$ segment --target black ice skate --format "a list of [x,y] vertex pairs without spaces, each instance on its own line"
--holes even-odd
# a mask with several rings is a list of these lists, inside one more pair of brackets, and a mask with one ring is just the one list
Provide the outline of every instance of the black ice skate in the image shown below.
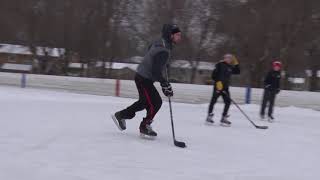
[[126,130],[126,123],[125,119],[121,118],[120,113],[121,112],[119,112],[115,113],[113,116],[112,114],[112,118],[114,122],[119,129],[119,130],[124,131],[122,130]]
[[213,113],[209,113],[211,114],[208,114],[206,121],[206,124],[210,125],[214,124],[213,118],[214,114]]
[[275,122],[274,121],[274,117],[271,115],[268,116],[268,121],[271,123]]
[[152,129],[151,125],[140,125],[140,134],[142,138],[151,138],[151,139],[156,137],[157,135],[157,133]]
[[221,120],[221,126],[228,127],[230,127],[232,123],[229,121],[228,122],[228,117],[227,116],[223,116]]

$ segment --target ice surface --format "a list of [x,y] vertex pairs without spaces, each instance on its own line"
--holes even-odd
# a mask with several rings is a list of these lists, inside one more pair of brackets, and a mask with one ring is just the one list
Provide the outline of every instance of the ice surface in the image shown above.
[[[129,105],[135,100],[102,96],[84,95],[68,93],[0,86],[0,107],[1,111],[0,126],[0,180],[123,180],[141,179],[164,180],[199,180],[275,180],[284,180],[319,179],[320,154],[320,112],[306,109],[291,107],[276,109],[277,121],[273,124],[257,121],[259,107],[255,105],[240,106],[259,124],[266,124],[270,125],[270,130],[262,130],[254,129],[234,107],[231,108],[231,115],[230,120],[234,123],[231,128],[203,125],[208,105],[173,104],[177,138],[184,141],[188,144],[188,149],[181,149],[173,146],[171,135],[168,106],[166,102],[156,118],[153,127],[159,134],[157,140],[151,141],[140,139],[138,133],[138,125],[145,112],[139,113],[135,118],[127,123],[128,130],[120,133],[110,118],[110,114]],[[216,114],[220,114],[223,105],[218,104],[216,108]],[[221,115],[216,115],[215,120],[219,119]]]

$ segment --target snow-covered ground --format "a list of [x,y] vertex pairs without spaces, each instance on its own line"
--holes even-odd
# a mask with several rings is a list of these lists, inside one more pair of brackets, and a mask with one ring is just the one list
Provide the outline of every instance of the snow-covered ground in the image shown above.
[[[125,107],[135,100],[129,99],[68,93],[0,86],[0,180],[100,180],[104,179],[117,180],[141,179],[168,180],[210,179],[229,180],[318,180],[320,176],[319,172],[320,162],[320,111],[290,107],[276,109],[277,122],[272,124],[255,120],[257,123],[270,125],[270,130],[262,130],[254,129],[234,107],[231,108],[231,119],[234,125],[230,128],[225,128],[218,126],[207,126],[203,123],[206,115],[207,105],[173,104],[177,138],[187,143],[188,149],[180,149],[172,145],[168,106],[166,102],[155,120],[154,128],[159,134],[157,140],[151,141],[140,139],[138,133],[138,125],[145,112],[139,113],[136,118],[128,122],[128,130],[120,133],[113,123],[109,116],[113,112]],[[253,105],[243,105],[242,107],[253,119],[257,119],[259,106]],[[216,111],[219,115],[223,105],[217,105]]]

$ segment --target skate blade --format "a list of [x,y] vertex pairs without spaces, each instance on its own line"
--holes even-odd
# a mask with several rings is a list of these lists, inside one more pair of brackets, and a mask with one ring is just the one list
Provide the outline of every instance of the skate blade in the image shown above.
[[268,122],[270,123],[274,123],[276,121],[272,120],[269,119]]
[[140,133],[140,138],[148,140],[155,140],[156,138],[156,136],[150,136]]
[[213,123],[211,122],[206,121],[205,124],[205,125],[210,126],[214,126],[214,121]]
[[223,123],[220,123],[220,126],[225,127],[231,127],[231,125]]
[[125,130],[121,128],[117,119],[115,116],[116,115],[111,115],[112,118],[115,124],[118,128],[120,131],[124,131]]

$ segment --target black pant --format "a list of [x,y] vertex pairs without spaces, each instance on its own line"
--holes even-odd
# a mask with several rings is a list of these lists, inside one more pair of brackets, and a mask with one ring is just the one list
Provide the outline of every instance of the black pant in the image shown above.
[[153,119],[160,108],[162,104],[162,100],[157,90],[154,85],[154,82],[150,80],[146,79],[142,77],[138,74],[136,74],[135,78],[135,82],[139,95],[139,100],[137,101],[133,104],[120,112],[120,116],[125,119],[131,119],[135,117],[136,112],[146,109],[147,113],[146,117],[142,121],[141,125],[149,125],[152,123]]
[[265,115],[265,110],[267,106],[268,102],[269,104],[268,114],[270,117],[273,113],[274,104],[276,96],[277,93],[274,91],[265,89],[264,91],[263,100],[262,102],[260,114],[263,115]]
[[224,90],[224,93],[220,91],[217,91],[215,87],[214,90],[212,98],[209,106],[209,110],[208,112],[210,115],[213,111],[214,106],[216,103],[219,97],[222,96],[225,104],[223,114],[223,116],[227,116],[228,114],[228,113],[231,103],[229,89]]

